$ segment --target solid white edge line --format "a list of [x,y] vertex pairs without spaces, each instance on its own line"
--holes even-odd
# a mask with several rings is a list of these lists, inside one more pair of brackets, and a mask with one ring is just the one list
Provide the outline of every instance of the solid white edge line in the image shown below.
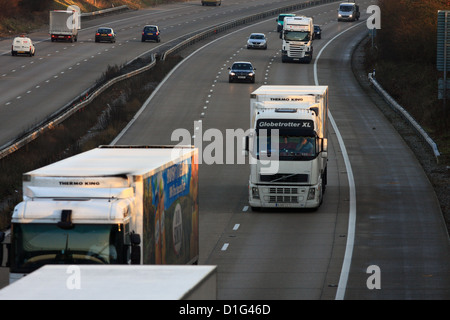
[[[335,132],[339,143],[346,168],[349,185],[349,194],[350,198],[349,205],[349,217],[346,248],[336,295],[334,300],[342,300],[344,299],[352,257],[353,252],[355,232],[356,216],[356,195],[354,178],[351,165],[344,142],[338,128],[330,111],[328,109],[328,116]],[[317,70],[317,64],[324,49],[334,40],[346,32],[358,26],[364,22],[361,22],[341,32],[326,43],[317,56],[314,63],[314,79],[315,85],[319,85]]]

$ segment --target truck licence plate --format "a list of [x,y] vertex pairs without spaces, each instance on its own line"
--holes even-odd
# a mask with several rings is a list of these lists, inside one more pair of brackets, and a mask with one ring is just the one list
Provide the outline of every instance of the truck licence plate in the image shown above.
[[276,207],[280,207],[284,208],[285,207],[291,207],[291,205],[286,203],[276,203]]

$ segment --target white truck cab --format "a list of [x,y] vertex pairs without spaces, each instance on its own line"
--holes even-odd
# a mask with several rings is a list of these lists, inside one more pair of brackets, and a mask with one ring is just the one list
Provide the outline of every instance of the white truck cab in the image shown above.
[[16,37],[14,38],[13,43],[11,49],[11,53],[14,57],[15,56],[19,54],[26,54],[30,56],[30,57],[35,55],[35,48],[32,42],[32,40],[24,35],[20,35],[22,36]]

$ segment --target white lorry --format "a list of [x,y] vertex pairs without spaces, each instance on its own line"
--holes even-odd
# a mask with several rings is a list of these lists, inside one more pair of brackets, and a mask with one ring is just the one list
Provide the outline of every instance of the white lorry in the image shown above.
[[24,174],[23,179],[23,201],[15,207],[11,221],[12,227],[9,257],[10,273],[10,282],[47,264],[95,264],[99,265],[124,264],[197,264],[199,255],[198,228],[199,211],[198,206],[198,149],[190,146],[101,146],[96,148]]
[[249,204],[254,211],[262,208],[317,208],[321,205],[327,180],[327,134],[328,86],[268,86],[264,85],[250,94],[250,135],[246,145],[246,150],[250,157],[249,198]]
[[73,42],[77,42],[78,31],[81,27],[81,17],[80,13],[76,10],[54,10],[50,11],[49,24],[49,31],[51,38],[51,42],[61,40]]
[[294,17],[285,17],[284,22],[283,29],[280,35],[282,42],[282,62],[297,61],[310,63],[313,57],[313,44],[314,26],[312,17],[298,16]]

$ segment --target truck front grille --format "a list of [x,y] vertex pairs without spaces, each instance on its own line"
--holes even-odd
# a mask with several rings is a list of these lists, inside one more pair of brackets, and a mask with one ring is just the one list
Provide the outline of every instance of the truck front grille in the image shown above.
[[281,195],[277,196],[271,195],[269,198],[269,203],[298,203],[298,197],[296,196],[289,196]]
[[290,48],[289,46],[290,52],[290,56],[293,57],[304,57],[305,51],[306,51],[306,47],[303,45],[298,45],[290,44]]
[[270,187],[269,189],[269,193],[272,194],[299,194],[298,189],[299,188],[281,187]]

